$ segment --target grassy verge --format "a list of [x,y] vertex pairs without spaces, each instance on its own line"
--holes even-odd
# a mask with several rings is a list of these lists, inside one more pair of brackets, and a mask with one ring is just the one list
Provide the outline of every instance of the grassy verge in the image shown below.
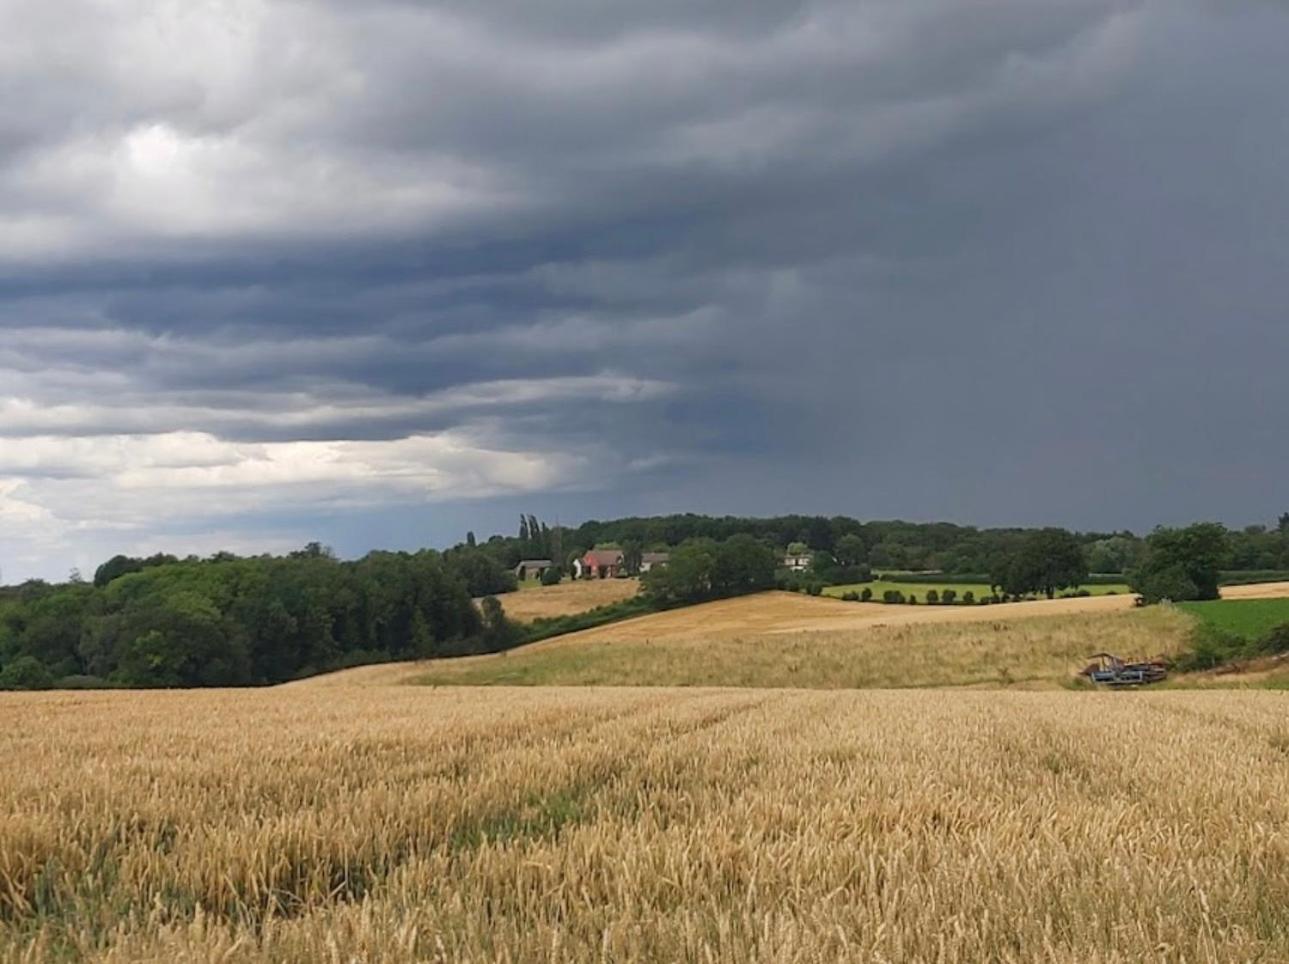
[[1253,599],[1249,600],[1224,600],[1182,603],[1176,608],[1196,618],[1197,622],[1192,632],[1192,645],[1189,652],[1179,659],[1178,668],[1184,671],[1206,670],[1239,662],[1289,652],[1289,599]]

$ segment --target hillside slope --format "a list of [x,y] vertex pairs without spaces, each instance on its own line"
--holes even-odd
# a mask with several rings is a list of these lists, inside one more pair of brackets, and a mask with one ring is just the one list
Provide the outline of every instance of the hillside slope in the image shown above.
[[[1178,652],[1186,643],[1190,617],[1165,608],[1136,609],[1130,596],[1098,597],[970,607],[888,606],[772,592],[658,613],[559,637],[496,655],[359,668],[291,685],[299,686],[378,685],[418,682],[440,685],[712,685],[827,688],[992,685],[1060,686],[1068,682],[1090,653],[1103,650],[1144,657]],[[1289,582],[1227,588],[1223,598],[1289,598]]]

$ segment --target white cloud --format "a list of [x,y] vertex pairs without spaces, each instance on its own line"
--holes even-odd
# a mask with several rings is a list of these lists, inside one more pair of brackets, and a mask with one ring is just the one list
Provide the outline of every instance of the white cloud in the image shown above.
[[88,438],[40,437],[0,441],[0,513],[26,527],[49,524],[64,529],[137,528],[247,513],[380,505],[388,503],[472,499],[527,492],[575,483],[585,458],[575,454],[498,449],[458,431],[383,441],[232,443],[201,432],[174,432],[157,435],[123,435]]

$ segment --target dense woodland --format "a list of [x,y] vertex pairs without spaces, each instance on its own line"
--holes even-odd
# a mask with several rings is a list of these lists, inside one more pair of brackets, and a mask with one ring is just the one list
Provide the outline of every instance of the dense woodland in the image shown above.
[[599,620],[785,585],[781,562],[786,548],[809,549],[814,562],[806,578],[811,585],[865,581],[878,567],[974,576],[1010,594],[1053,594],[1102,573],[1121,573],[1147,601],[1214,598],[1227,570],[1261,570],[1249,579],[1289,570],[1288,513],[1273,527],[1254,526],[1232,532],[1215,523],[1157,531],[1143,539],[1131,533],[1072,533],[1059,529],[979,529],[942,523],[862,522],[844,517],[714,518],[692,515],[586,523],[576,528],[554,528],[524,515],[517,535],[467,540],[446,551],[374,552],[356,561],[339,561],[317,543],[284,557],[240,558],[226,552],[204,559],[114,557],[98,568],[91,583],[75,578],[58,585],[37,581],[0,589],[0,688],[252,685],[269,684],[363,662],[492,652],[581,624],[513,627],[492,597],[515,590],[514,565],[523,558],[546,558],[562,564],[593,546],[617,545],[629,559],[648,549],[669,548],[670,563],[645,575],[643,599],[590,617]]
[[451,655],[502,648],[508,628],[488,619],[472,603],[472,593],[493,591],[507,582],[494,562],[479,553],[374,553],[353,562],[340,562],[318,546],[284,557],[237,558],[225,553],[207,560],[156,557],[146,560],[113,559],[99,570],[93,583],[73,581],[58,586],[36,581],[4,590],[0,600],[0,686],[32,688],[48,685],[198,686],[268,684],[351,664],[390,659]]

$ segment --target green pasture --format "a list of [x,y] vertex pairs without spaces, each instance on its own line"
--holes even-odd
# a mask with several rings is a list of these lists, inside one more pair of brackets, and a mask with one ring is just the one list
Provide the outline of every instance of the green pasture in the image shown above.
[[1238,599],[1179,603],[1178,608],[1196,617],[1204,624],[1222,633],[1250,641],[1262,639],[1275,627],[1289,623],[1289,598],[1276,599]]

